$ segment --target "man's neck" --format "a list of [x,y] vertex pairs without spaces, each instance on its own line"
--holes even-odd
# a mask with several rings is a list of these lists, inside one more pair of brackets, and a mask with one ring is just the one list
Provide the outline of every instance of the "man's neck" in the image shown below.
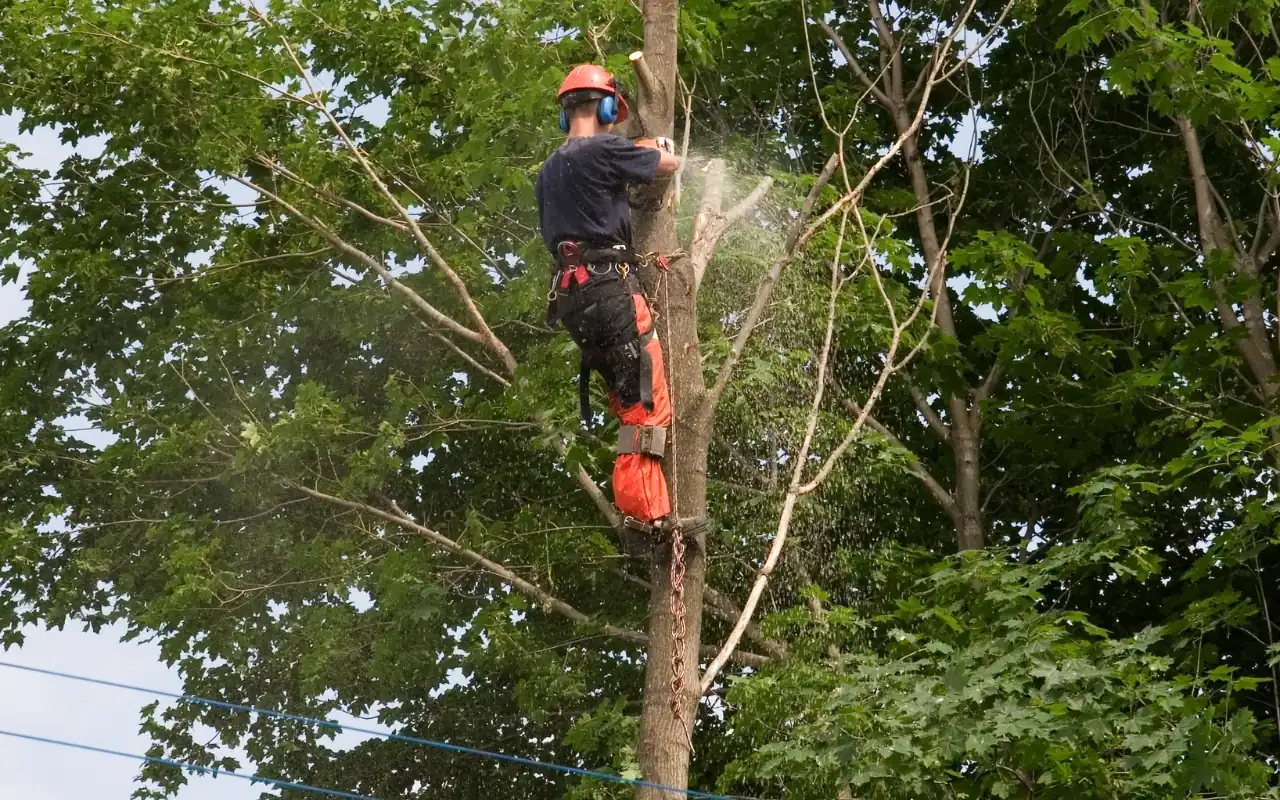
[[598,123],[593,118],[584,118],[571,121],[568,139],[587,138],[600,134],[602,131]]

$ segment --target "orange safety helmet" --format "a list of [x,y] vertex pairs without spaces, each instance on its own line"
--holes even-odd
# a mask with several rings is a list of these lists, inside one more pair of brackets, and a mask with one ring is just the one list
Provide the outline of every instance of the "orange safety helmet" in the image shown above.
[[621,123],[627,119],[629,111],[627,103],[618,86],[617,79],[604,68],[589,64],[583,64],[572,69],[565,78],[557,95],[562,103],[566,94],[577,91],[587,91],[603,95],[599,116],[602,124]]

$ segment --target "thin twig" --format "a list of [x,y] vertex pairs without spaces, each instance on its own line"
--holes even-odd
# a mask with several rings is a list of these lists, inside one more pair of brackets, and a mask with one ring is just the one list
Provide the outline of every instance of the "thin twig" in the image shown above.
[[[435,331],[430,331],[430,335],[444,344],[456,354],[478,371],[495,381],[505,388],[511,387],[510,381],[483,365],[453,342],[441,334]],[[422,323],[424,327],[429,327]]]
[[840,266],[848,217],[847,211],[842,217],[835,252],[832,260],[829,304],[823,345],[818,367],[817,381],[802,443],[796,458],[790,489],[786,497],[777,529],[764,563],[759,570],[742,611],[716,657],[707,668],[701,679],[701,693],[706,694],[741,639],[780,556],[786,541],[798,494],[796,490],[802,478],[803,467],[816,430],[823,396],[826,386],[826,377],[832,346],[840,291],[843,285],[840,275]]
[[443,326],[466,340],[481,343],[485,342],[483,335],[465,327],[427,302],[421,295],[395,278],[380,261],[344,240],[317,219],[305,213],[278,195],[244,178],[231,174],[230,179],[270,199],[318,233],[335,247],[353,257],[379,275],[387,286],[408,298],[410,302],[434,322]]

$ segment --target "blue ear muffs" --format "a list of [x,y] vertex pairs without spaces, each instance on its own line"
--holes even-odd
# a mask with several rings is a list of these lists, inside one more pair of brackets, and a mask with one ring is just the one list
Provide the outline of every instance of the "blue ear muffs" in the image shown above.
[[597,118],[601,125],[610,125],[616,123],[618,114],[617,101],[615,95],[607,95],[600,100],[597,111]]
[[[616,95],[606,95],[601,98],[597,107],[597,119],[600,124],[605,125],[616,124],[618,117],[618,103]],[[567,134],[571,130],[567,108],[562,107],[559,116],[559,126],[561,131]]]

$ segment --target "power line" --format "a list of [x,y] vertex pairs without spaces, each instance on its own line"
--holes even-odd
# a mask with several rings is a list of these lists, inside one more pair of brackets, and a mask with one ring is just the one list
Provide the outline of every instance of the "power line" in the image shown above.
[[[340,733],[345,731],[356,732],[451,752],[513,763],[540,769],[666,792],[683,794],[687,797],[708,800],[748,800],[743,798],[682,789],[606,773],[437,741],[366,728],[345,725],[335,722],[252,706],[175,693],[75,674],[39,668],[0,660],[0,667],[157,696],[232,710],[254,713],[273,718],[290,720],[334,730]],[[339,796],[369,800],[358,795],[340,795]]]
[[367,796],[254,775],[250,775],[158,757],[123,752],[100,747],[25,734],[0,729],[0,735],[17,739],[53,745],[180,768],[190,770],[200,774],[231,777],[249,781],[266,783],[278,788],[293,789],[348,800],[376,800]]

